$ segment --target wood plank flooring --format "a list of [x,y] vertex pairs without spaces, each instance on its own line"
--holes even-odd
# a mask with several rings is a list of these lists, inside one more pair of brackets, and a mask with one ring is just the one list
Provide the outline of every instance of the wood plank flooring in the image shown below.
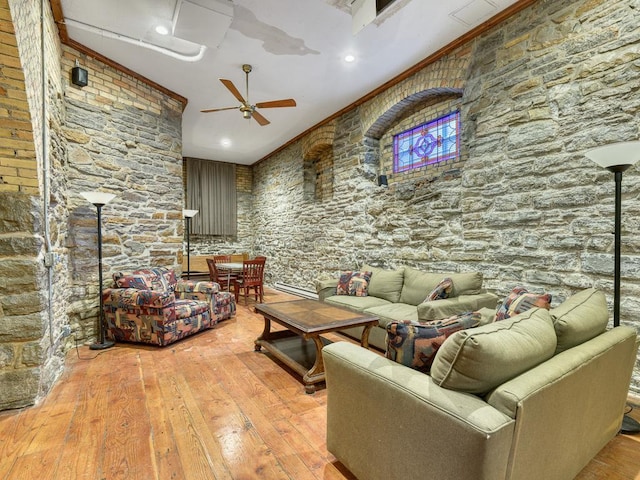
[[[326,391],[322,385],[314,395],[306,395],[299,377],[267,354],[254,352],[253,341],[262,331],[263,319],[253,312],[252,302],[245,308],[241,300],[236,318],[221,323],[214,328],[164,348],[125,344],[100,352],[81,347],[68,353],[65,372],[46,398],[38,406],[0,413],[0,480],[116,480],[282,479],[295,480],[356,480],[327,450],[325,441]],[[630,436],[619,435],[608,444],[577,478],[582,479],[640,480],[640,435]],[[268,289],[264,301],[271,302],[298,298]],[[331,340],[345,340],[340,335],[327,335]],[[640,420],[640,408],[631,415]]]

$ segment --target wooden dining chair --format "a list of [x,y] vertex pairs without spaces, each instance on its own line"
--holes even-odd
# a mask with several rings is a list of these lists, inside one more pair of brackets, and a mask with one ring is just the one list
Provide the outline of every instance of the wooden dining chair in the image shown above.
[[222,263],[229,263],[229,256],[215,256],[212,258],[207,258],[207,263],[209,271],[210,280],[219,284],[221,289],[229,291],[231,286],[233,283],[233,278],[229,275],[227,271],[222,271],[218,268],[217,264]]
[[244,261],[249,259],[249,254],[246,252],[242,253],[231,254],[230,257],[230,261],[235,263],[236,262],[240,263]]
[[263,287],[265,259],[261,258],[259,259],[247,260],[243,262],[243,269],[242,276],[234,282],[234,290],[237,303],[241,289],[243,292],[244,302],[247,306],[247,298],[250,289],[253,289],[255,301],[262,303],[264,296],[264,285]]

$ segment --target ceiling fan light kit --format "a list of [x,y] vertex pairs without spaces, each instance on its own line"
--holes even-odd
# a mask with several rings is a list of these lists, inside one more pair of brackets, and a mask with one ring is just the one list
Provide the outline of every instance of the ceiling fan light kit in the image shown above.
[[228,89],[237,100],[241,102],[241,105],[237,107],[226,107],[201,110],[202,113],[207,113],[235,109],[239,109],[245,119],[249,119],[254,118],[262,127],[271,123],[255,109],[262,108],[295,107],[296,103],[294,99],[286,99],[263,102],[256,103],[255,105],[250,104],[249,99],[249,74],[252,70],[251,64],[243,64],[242,69],[245,74],[246,93],[244,98],[231,80],[219,78],[220,82]]

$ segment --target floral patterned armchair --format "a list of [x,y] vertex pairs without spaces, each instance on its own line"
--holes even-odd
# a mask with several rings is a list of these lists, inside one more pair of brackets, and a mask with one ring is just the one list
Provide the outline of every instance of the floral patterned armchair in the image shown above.
[[105,316],[107,338],[117,341],[149,343],[164,346],[204,329],[212,327],[219,321],[227,319],[235,314],[235,300],[233,295],[228,292],[221,292],[218,283],[177,280],[174,271],[163,267],[138,270],[126,273],[118,272],[113,275],[115,287],[103,290],[103,305]]

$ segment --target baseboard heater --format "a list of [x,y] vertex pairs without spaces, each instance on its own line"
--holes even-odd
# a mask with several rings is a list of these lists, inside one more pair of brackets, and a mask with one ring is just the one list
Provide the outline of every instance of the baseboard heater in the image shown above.
[[302,288],[292,285],[280,282],[276,282],[274,285],[275,289],[283,292],[306,298],[318,300],[318,295],[314,291]]

